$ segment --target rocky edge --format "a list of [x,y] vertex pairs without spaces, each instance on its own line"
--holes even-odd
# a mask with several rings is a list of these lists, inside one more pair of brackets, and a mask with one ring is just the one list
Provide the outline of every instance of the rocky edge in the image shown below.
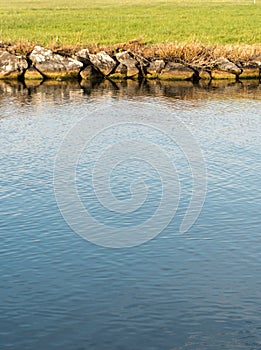
[[257,72],[254,76],[260,80],[261,68],[261,54],[251,57],[246,61],[239,61],[235,62],[225,57],[220,57],[217,59],[211,59],[192,62],[187,62],[178,57],[173,57],[169,59],[153,58],[146,58],[139,54],[128,50],[118,52],[114,55],[110,55],[103,50],[95,54],[90,53],[88,49],[83,49],[71,55],[56,52],[40,46],[35,46],[33,50],[25,56],[19,56],[15,54],[7,48],[0,48],[0,79],[17,79],[23,82],[25,78],[33,79],[38,76],[42,79],[68,79],[68,78],[81,80],[98,79],[156,79],[190,80],[196,84],[200,79],[209,79],[222,77],[222,72],[226,78],[229,76],[234,77],[238,81],[244,72],[246,76]]

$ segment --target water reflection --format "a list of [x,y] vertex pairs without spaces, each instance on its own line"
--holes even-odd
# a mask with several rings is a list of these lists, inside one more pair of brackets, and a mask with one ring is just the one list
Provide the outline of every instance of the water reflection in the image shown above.
[[109,80],[104,80],[99,82],[90,81],[74,82],[57,82],[53,81],[45,82],[29,81],[25,84],[9,81],[4,81],[0,82],[0,102],[3,103],[6,97],[15,97],[21,105],[26,104],[32,104],[36,105],[43,101],[55,101],[53,102],[76,100],[85,96],[92,98],[101,98],[102,96],[116,98],[128,98],[133,97],[137,98],[156,97],[164,97],[173,101],[178,100],[201,100],[207,98],[215,99],[224,98],[242,98],[261,99],[261,85],[254,81],[235,82],[219,81],[205,82],[203,81],[198,84],[194,85],[190,82],[152,81],[142,81],[126,80],[117,82]]
[[[12,82],[0,82],[0,116],[6,116],[0,120],[0,229],[1,233],[0,260],[0,348],[14,350],[81,350],[112,350],[116,349],[171,350],[256,350],[260,349],[261,280],[260,247],[260,189],[261,159],[260,86],[253,81],[240,83],[214,82],[209,86],[203,82],[195,86],[188,82],[142,82],[128,81],[114,83],[104,81],[100,83],[85,82],[81,84],[50,82],[28,82],[26,86]],[[168,112],[163,119],[157,112],[157,107],[166,105],[190,129],[203,151],[208,172],[208,188],[205,205],[197,222],[187,235],[179,235],[178,227],[190,197],[191,179],[188,166],[176,149],[168,146],[169,154],[173,155],[181,183],[181,199],[176,218],[157,238],[133,249],[106,249],[87,242],[71,231],[58,210],[53,189],[53,169],[58,149],[67,132],[84,116],[98,107],[103,107],[102,118],[107,118],[109,107],[115,123],[122,123],[122,116],[114,112],[120,107],[130,111],[134,102],[142,111],[148,103],[155,108],[153,117],[158,123],[174,127]],[[89,204],[87,156],[83,153],[77,169],[79,192],[85,204]],[[89,118],[90,125],[103,119],[91,112]],[[129,178],[119,176],[122,185]],[[158,184],[150,181],[151,187]]]

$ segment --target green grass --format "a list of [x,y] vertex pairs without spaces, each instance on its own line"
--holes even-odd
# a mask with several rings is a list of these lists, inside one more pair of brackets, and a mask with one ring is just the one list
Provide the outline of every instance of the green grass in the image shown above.
[[238,44],[243,43],[252,44],[261,43],[261,0],[256,0],[258,4],[254,5],[252,0],[217,1],[207,0],[118,0],[0,0],[0,40],[13,42],[18,40],[34,42],[43,45],[49,45],[59,39],[59,43],[65,45],[88,44],[92,43],[109,45],[134,39],[142,38],[144,42],[149,44],[172,42],[200,42],[206,44]]

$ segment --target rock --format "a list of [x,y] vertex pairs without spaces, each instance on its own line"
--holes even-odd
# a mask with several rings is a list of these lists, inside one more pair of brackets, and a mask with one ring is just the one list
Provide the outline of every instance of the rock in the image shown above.
[[140,70],[139,71],[140,76],[145,77],[147,76],[147,69],[150,65],[150,63],[147,59],[142,56],[138,54],[134,54],[136,55],[133,55],[137,62],[138,62],[138,66],[136,67]]
[[27,79],[32,80],[38,80],[38,82],[41,81],[42,77],[42,75],[32,66],[30,67],[29,67],[26,71],[24,75],[24,79],[27,80]]
[[108,76],[113,71],[117,64],[105,51],[101,51],[96,54],[89,54],[89,58],[94,67],[99,71],[105,76]]
[[89,65],[82,70],[81,69],[80,75],[82,79],[87,80],[100,80],[104,78],[104,75],[100,72],[95,69],[93,65]]
[[173,62],[169,61],[171,62],[168,62],[164,68],[164,71],[167,72],[177,71],[184,72],[193,72],[192,69],[188,68],[188,67],[181,63]]
[[256,62],[252,61],[246,61],[242,63],[242,66],[247,69],[253,70],[258,68],[258,66]]
[[181,63],[178,63],[170,61],[171,62],[168,62],[162,70],[159,76],[165,79],[176,79],[180,80],[189,79],[194,72],[192,69],[186,66]]
[[86,49],[83,49],[79,51],[75,54],[77,57],[89,58],[89,51],[86,47]]
[[150,74],[156,74],[161,73],[162,69],[163,70],[165,66],[165,64],[164,60],[155,60],[151,62],[150,62],[148,67],[147,68],[147,72]]
[[250,62],[254,63],[257,67],[261,67],[261,55],[256,55],[251,57],[250,58]]
[[261,55],[253,55],[255,56],[251,56],[248,61],[244,62],[243,65],[245,68],[254,69],[258,68],[261,69]]
[[73,58],[68,57],[57,54],[49,50],[39,46],[35,46],[34,50],[32,52],[29,57],[31,60],[33,65],[43,76],[47,77],[51,77],[54,75],[59,77],[62,76],[73,76],[78,75],[80,70],[83,66],[83,63],[73,59]]
[[215,61],[213,65],[214,69],[225,72],[233,74],[237,76],[239,76],[242,72],[243,71],[242,68],[240,68],[234,63],[228,60],[227,58],[222,57],[216,60]]
[[89,55],[89,50],[87,49],[83,49],[79,51],[75,54],[75,58],[79,61],[85,66],[91,65],[91,63]]
[[127,67],[127,77],[132,77],[139,74],[139,68],[138,70],[139,63],[134,57],[134,55],[127,51],[124,51],[116,54],[116,59],[123,65]]
[[16,77],[23,76],[25,72],[28,67],[28,62],[23,57],[12,54],[7,51],[3,50],[0,50],[0,73],[3,77],[12,75],[12,76]]
[[110,75],[117,65],[117,61],[116,63],[105,51],[102,51],[96,54],[90,54],[88,49],[83,49],[81,50],[75,54],[76,59],[81,62],[85,66],[81,73],[82,78],[87,79],[95,78],[93,79],[95,79]]
[[125,65],[121,63],[117,66],[117,67],[115,71],[116,74],[119,74],[125,76],[123,77],[127,77],[128,70],[126,65]]

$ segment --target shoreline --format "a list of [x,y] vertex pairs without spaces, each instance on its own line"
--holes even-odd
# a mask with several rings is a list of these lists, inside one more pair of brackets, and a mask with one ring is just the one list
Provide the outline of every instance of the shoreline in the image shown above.
[[146,45],[137,39],[126,43],[99,47],[95,45],[89,48],[79,47],[58,47],[48,48],[26,43],[0,43],[0,80],[17,80],[22,82],[26,80],[56,80],[60,81],[67,80],[99,80],[108,79],[116,81],[129,79],[136,80],[191,81],[196,84],[201,80],[237,80],[254,79],[261,80],[261,45],[225,45],[207,46],[199,43],[189,44],[174,43],[153,45]]

